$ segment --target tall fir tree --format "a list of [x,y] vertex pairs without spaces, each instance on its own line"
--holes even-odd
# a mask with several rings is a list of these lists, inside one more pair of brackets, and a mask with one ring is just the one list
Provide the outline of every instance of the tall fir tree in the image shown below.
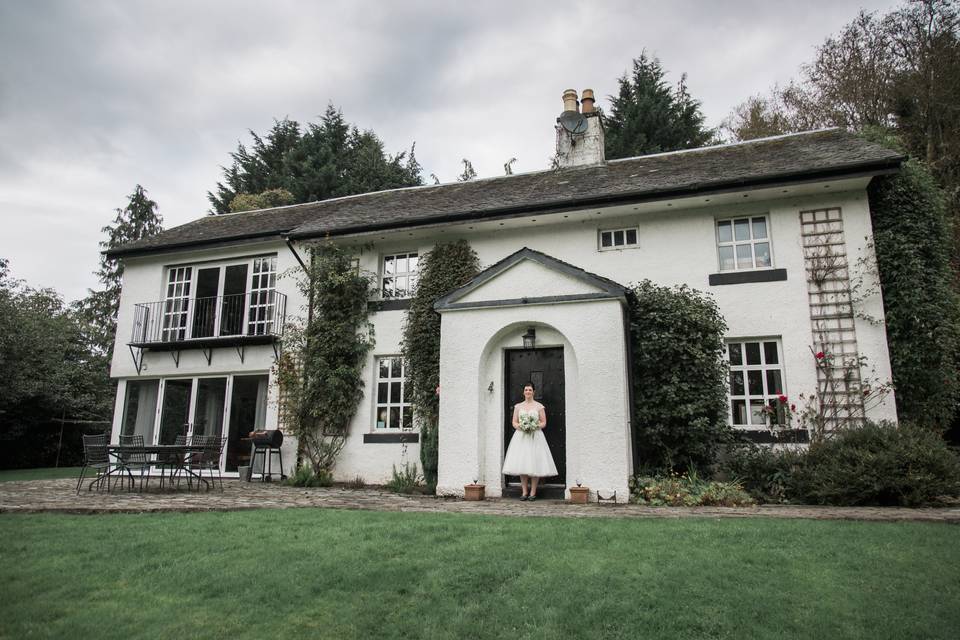
[[[89,291],[87,297],[78,303],[78,311],[84,321],[86,337],[94,352],[103,356],[108,364],[112,356],[116,327],[116,322],[124,267],[121,261],[101,255],[100,267],[96,273],[104,289]],[[137,184],[125,207],[116,209],[116,214],[112,223],[103,227],[102,231],[108,238],[99,244],[103,250],[115,248],[127,243],[154,235],[162,231],[162,218],[158,212],[157,203],[149,198],[145,189]]]
[[386,189],[422,185],[421,168],[416,159],[414,149],[394,155],[387,154],[382,140],[371,130],[360,130],[346,121],[341,110],[329,105],[319,121],[302,127],[298,122],[286,118],[275,122],[270,131],[262,137],[251,131],[254,143],[249,149],[241,143],[231,155],[232,165],[224,168],[223,181],[217,183],[215,192],[207,192],[214,214],[250,209],[252,204],[271,201],[266,192],[286,191],[292,195],[292,203],[301,203]]
[[700,103],[691,96],[687,88],[685,73],[676,88],[671,88],[665,79],[665,73],[658,58],[649,58],[644,50],[639,58],[634,59],[632,71],[619,78],[619,92],[617,96],[610,96],[611,110],[605,121],[605,148],[607,160],[699,147],[709,144],[715,139],[715,132],[704,126],[705,119],[700,109]]

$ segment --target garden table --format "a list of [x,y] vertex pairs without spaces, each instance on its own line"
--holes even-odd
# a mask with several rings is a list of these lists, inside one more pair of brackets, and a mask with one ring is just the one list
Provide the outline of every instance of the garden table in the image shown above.
[[[191,477],[203,482],[208,491],[211,484],[201,475],[192,471],[187,463],[190,454],[201,453],[205,450],[205,446],[185,444],[160,444],[156,445],[108,445],[108,454],[119,459],[122,455],[139,454],[154,455],[157,466],[168,464],[173,460],[176,469],[184,471]],[[122,465],[117,467],[122,470]]]

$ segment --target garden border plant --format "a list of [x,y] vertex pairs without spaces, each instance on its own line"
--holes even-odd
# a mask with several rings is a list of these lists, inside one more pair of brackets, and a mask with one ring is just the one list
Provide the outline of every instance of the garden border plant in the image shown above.
[[[373,274],[362,273],[355,260],[356,248],[337,245],[329,241],[311,249],[311,258],[307,271],[298,278],[297,285],[307,302],[304,308],[307,318],[292,322],[286,328],[283,352],[274,368],[280,391],[280,417],[284,428],[298,439],[298,459],[309,466],[313,476],[325,480],[330,478],[362,396],[358,391],[365,386],[362,374],[367,355],[374,345],[374,330],[369,318],[371,312],[369,301],[376,291]],[[295,476],[305,482],[313,482],[308,473],[298,472]]]
[[440,354],[440,316],[433,308],[434,302],[443,295],[464,285],[480,272],[479,258],[467,242],[463,239],[454,242],[438,244],[420,257],[418,283],[404,322],[401,351],[406,365],[406,389],[413,407],[420,434],[420,457],[424,478],[429,491],[435,491],[438,465],[438,426],[440,381],[439,376]]

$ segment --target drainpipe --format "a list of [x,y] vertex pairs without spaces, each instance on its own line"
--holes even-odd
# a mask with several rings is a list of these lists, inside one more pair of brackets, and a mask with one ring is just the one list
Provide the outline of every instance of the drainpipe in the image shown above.
[[[289,249],[304,271],[308,278],[310,277],[310,270],[294,247],[289,237],[285,237],[284,239]],[[312,281],[308,290],[308,314],[307,318],[308,324],[312,321],[313,313],[313,303],[314,299]]]

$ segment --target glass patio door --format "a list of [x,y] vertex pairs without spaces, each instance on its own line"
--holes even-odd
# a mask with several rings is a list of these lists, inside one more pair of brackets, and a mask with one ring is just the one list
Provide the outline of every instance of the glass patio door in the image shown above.
[[189,427],[191,420],[191,401],[194,379],[168,379],[163,381],[160,426],[157,444],[174,444],[178,435],[188,435]]

